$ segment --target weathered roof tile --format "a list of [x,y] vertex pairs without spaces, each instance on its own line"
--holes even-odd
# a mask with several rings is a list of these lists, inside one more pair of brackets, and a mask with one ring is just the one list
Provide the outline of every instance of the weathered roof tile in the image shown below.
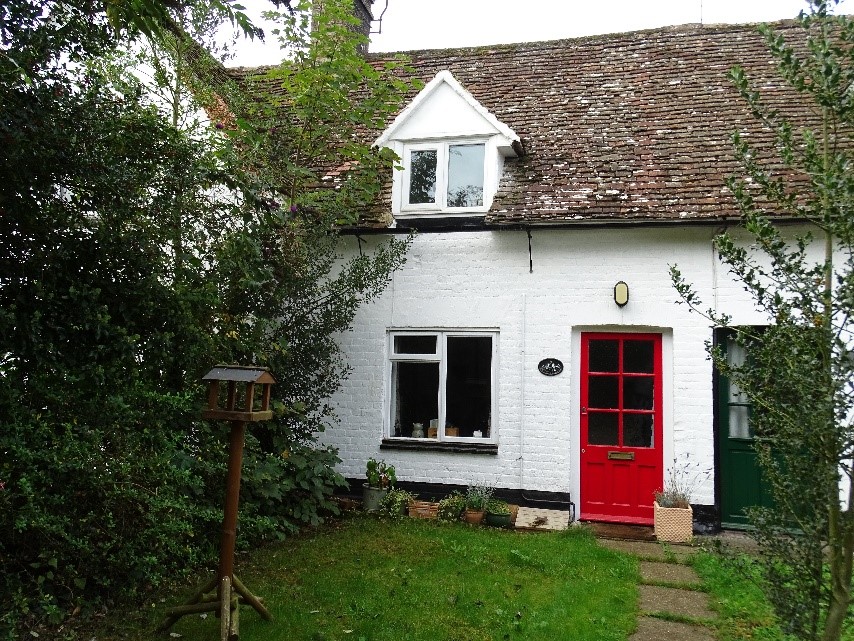
[[[815,113],[777,75],[776,66],[756,25],[686,26],[557,41],[470,48],[406,52],[417,77],[426,83],[445,68],[486,108],[521,137],[527,155],[508,160],[487,223],[500,224],[575,222],[589,220],[714,220],[737,215],[734,202],[724,186],[725,179],[738,170],[730,137],[736,129],[767,158],[775,158],[773,133],[756,122],[726,76],[732,65],[741,64],[768,104],[805,124],[815,124]],[[384,189],[384,200],[374,212],[366,212],[365,223],[387,224],[391,190]],[[791,20],[775,25],[791,41],[804,38],[801,29]],[[369,54],[370,62],[380,65],[395,54]],[[779,171],[794,174],[778,162]],[[365,132],[371,140],[381,132]]]

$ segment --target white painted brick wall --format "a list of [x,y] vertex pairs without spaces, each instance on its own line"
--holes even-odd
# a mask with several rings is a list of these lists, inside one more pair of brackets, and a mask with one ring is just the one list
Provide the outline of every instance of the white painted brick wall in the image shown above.
[[[656,331],[664,334],[664,464],[695,459],[705,471],[714,469],[712,369],[703,344],[712,336],[709,322],[676,302],[677,296],[669,280],[668,265],[675,262],[707,303],[728,312],[737,324],[762,322],[739,285],[730,281],[712,251],[710,228],[612,228],[592,230],[550,230],[532,229],[533,273],[529,273],[528,239],[524,231],[423,233],[414,242],[406,264],[380,299],[358,311],[355,329],[340,337],[353,373],[334,401],[341,424],[323,434],[322,441],[340,448],[342,475],[362,478],[368,457],[382,458],[395,465],[400,480],[464,484],[479,482],[505,488],[569,492],[577,504],[579,496],[579,332],[594,330]],[[433,452],[379,451],[383,428],[386,333],[389,328],[493,328],[499,330],[498,375],[498,456]],[[545,357],[556,357],[566,365],[561,375],[549,378],[538,373],[537,363]],[[630,287],[630,304],[620,309],[613,301],[613,285],[623,279]],[[695,493],[695,503],[713,504],[714,480],[712,475]],[[355,239],[343,239],[345,255],[358,251]],[[380,241],[369,238],[364,252]]]

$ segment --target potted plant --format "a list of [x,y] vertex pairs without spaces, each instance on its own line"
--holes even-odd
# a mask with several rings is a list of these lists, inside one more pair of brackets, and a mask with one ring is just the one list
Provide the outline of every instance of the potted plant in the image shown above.
[[687,467],[679,470],[675,465],[671,469],[669,479],[662,490],[655,492],[654,511],[654,531],[656,538],[660,541],[679,543],[687,543],[693,538],[693,514],[690,502],[692,490],[700,475],[695,475],[693,479],[689,481]]
[[488,486],[475,484],[468,486],[466,496],[466,505],[464,514],[464,518],[467,523],[476,524],[480,524],[484,518],[486,503],[491,497],[494,489]]
[[438,502],[437,517],[440,521],[452,522],[459,520],[466,506],[466,497],[458,492],[454,492]]
[[405,490],[396,488],[390,488],[380,502],[379,510],[383,515],[393,519],[398,519],[407,514],[408,505],[416,498],[415,495]]
[[486,503],[485,508],[485,515],[484,520],[487,525],[504,528],[509,527],[511,522],[511,511],[509,505],[505,501],[491,497]]
[[378,461],[371,457],[367,462],[366,467],[366,472],[367,482],[363,486],[363,506],[364,510],[369,512],[378,511],[382,500],[396,481],[395,466],[385,464],[384,460]]

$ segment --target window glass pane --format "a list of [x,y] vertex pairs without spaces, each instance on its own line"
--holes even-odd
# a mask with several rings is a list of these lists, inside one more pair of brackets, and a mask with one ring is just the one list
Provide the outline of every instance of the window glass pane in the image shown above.
[[619,431],[618,424],[618,415],[615,413],[599,413],[591,412],[588,417],[588,445],[619,445],[618,436]]
[[623,371],[634,373],[653,373],[654,369],[654,342],[645,340],[626,340],[624,343],[624,360]]
[[419,150],[410,152],[410,169],[409,204],[435,203],[437,163],[437,150]]
[[618,372],[618,341],[614,340],[591,340],[589,343],[589,371],[594,372]]
[[446,413],[446,436],[488,438],[491,434],[491,421],[492,393],[491,389],[492,353],[492,337],[447,337]]
[[623,377],[623,409],[653,409],[653,390],[654,386],[652,377]]
[[394,336],[394,353],[399,354],[436,354],[437,336],[433,335],[427,335],[425,336]]
[[475,145],[449,145],[448,152],[448,181],[447,206],[452,207],[474,207],[483,205],[483,187],[485,146],[481,144]]
[[653,414],[637,414],[627,413],[623,415],[623,445],[630,447],[653,447]]
[[749,421],[749,407],[745,405],[731,405],[729,408],[729,438],[736,438],[747,439],[752,437],[750,432]]
[[591,376],[589,379],[588,392],[588,406],[592,408],[605,409],[618,408],[618,377],[614,376]]
[[435,419],[438,415],[439,363],[422,363],[394,362],[392,366],[392,400],[391,435],[409,437],[413,435],[413,425],[419,422],[423,427],[423,434],[426,435],[431,419]]

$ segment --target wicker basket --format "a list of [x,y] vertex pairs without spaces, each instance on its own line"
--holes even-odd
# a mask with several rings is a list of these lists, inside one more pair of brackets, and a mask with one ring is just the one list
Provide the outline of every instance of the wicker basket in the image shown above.
[[686,543],[691,541],[693,534],[693,516],[691,508],[674,508],[660,507],[656,500],[654,504],[654,531],[656,538],[660,541],[679,543]]
[[437,519],[438,504],[425,501],[412,501],[409,505],[408,512],[409,516],[414,518],[429,519]]

